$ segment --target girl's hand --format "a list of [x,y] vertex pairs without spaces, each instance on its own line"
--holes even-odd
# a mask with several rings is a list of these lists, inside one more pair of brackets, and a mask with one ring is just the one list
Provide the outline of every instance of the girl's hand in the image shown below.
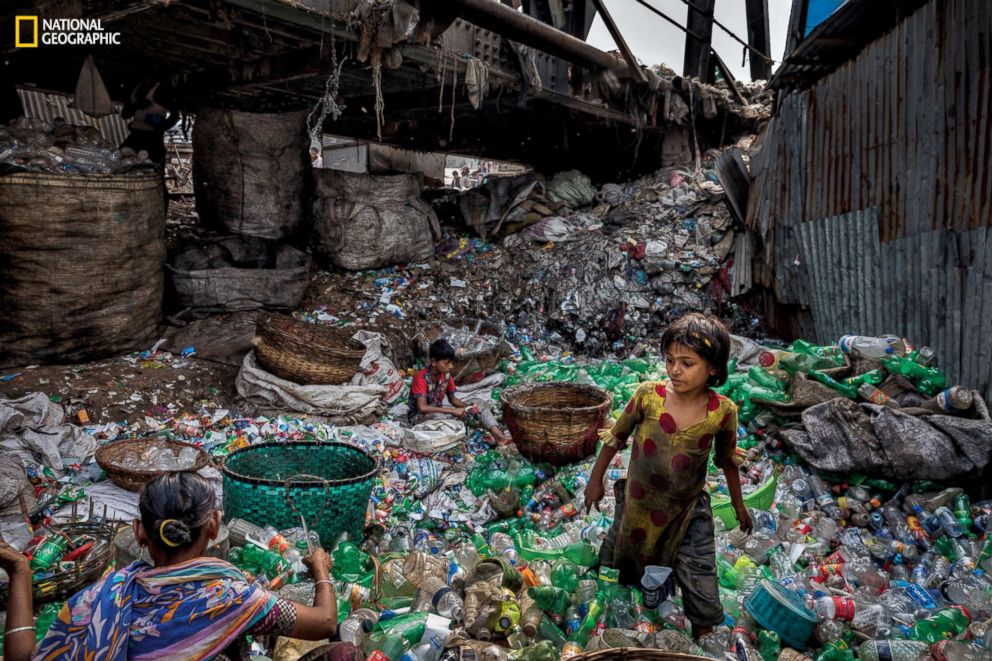
[[597,510],[599,510],[599,502],[604,498],[605,490],[602,479],[591,479],[586,485],[584,490],[585,506],[585,510],[587,514],[591,511],[592,506],[596,505]]
[[27,557],[5,542],[0,541],[0,568],[4,569],[11,576],[20,572],[31,572]]
[[749,534],[753,531],[753,522],[747,507],[744,504],[739,506],[735,506],[735,516],[742,532]]

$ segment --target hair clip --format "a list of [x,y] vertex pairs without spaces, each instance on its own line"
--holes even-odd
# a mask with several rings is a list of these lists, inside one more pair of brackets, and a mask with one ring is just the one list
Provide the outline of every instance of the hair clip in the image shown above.
[[710,340],[708,338],[704,338],[703,340],[706,346],[710,348],[712,348],[712,344]]

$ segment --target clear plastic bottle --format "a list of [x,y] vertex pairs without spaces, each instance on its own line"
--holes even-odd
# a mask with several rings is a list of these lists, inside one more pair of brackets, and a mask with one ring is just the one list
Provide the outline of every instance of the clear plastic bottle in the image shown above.
[[938,507],[934,514],[940,523],[945,534],[951,537],[956,538],[961,537],[964,533],[963,529],[951,510],[947,506]]
[[341,623],[338,628],[339,636],[341,641],[350,643],[360,648],[364,648],[365,642],[372,631],[379,618],[379,614],[370,609],[360,608],[353,611]]
[[464,604],[460,596],[450,588],[445,580],[435,577],[427,577],[418,591],[415,602],[414,611],[427,611],[432,609],[440,615],[453,620],[460,620],[464,614]]

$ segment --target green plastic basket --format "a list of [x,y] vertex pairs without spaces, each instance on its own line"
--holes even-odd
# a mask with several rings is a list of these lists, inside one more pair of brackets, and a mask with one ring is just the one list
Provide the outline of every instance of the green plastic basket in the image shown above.
[[378,461],[360,448],[348,444],[295,441],[283,443],[268,443],[255,445],[235,451],[227,459],[223,467],[223,499],[225,519],[241,518],[260,526],[270,525],[282,529],[300,526],[300,516],[305,517],[308,527],[318,532],[324,545],[329,545],[343,532],[349,533],[357,543],[362,537],[368,503],[379,468]]
[[[744,497],[745,504],[750,508],[762,510],[768,510],[773,504],[776,492],[777,482],[777,475],[772,475],[761,487]],[[736,517],[729,497],[714,494],[711,498],[711,506],[713,515],[719,517],[728,529],[737,527]]]

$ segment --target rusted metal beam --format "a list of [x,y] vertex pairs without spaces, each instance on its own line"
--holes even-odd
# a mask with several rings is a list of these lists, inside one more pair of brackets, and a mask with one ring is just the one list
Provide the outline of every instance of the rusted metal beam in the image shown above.
[[628,45],[619,29],[606,7],[604,0],[593,0],[595,7],[599,12],[607,28],[628,65],[632,75],[642,83],[647,83],[648,79]]
[[596,70],[618,68],[623,65],[617,58],[549,25],[493,0],[432,0],[431,4],[436,8],[438,14],[453,14],[480,27],[494,31],[507,38],[584,67]]
[[697,79],[706,82],[711,65],[709,57],[711,50],[711,41],[714,18],[714,8],[715,0],[699,0],[699,3],[689,4],[687,23],[687,29],[700,37],[699,41],[692,39],[686,39],[683,73],[684,76]]

